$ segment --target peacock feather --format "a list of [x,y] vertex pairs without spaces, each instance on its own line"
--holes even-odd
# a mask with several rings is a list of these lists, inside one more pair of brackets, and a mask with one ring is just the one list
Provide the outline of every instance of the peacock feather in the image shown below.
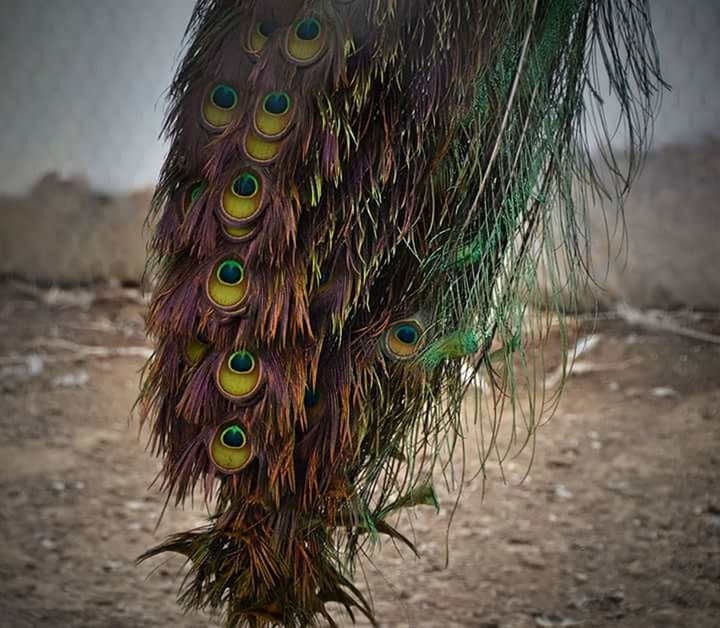
[[[199,487],[215,510],[206,528],[178,534],[143,556],[175,551],[187,557],[192,568],[180,596],[185,607],[223,609],[229,626],[335,624],[327,605],[333,601],[374,621],[372,609],[352,581],[355,566],[382,534],[413,547],[397,526],[397,512],[417,505],[438,505],[431,475],[446,468],[466,426],[492,419],[479,456],[502,455],[495,439],[498,418],[507,404],[531,436],[538,419],[554,402],[538,384],[538,342],[553,311],[562,313],[562,301],[551,291],[550,312],[528,317],[541,259],[558,289],[563,267],[582,269],[587,243],[583,223],[587,190],[620,199],[640,163],[662,85],[646,0],[199,0],[187,29],[187,52],[171,88],[165,131],[171,145],[153,203],[151,257],[155,286],[146,322],[157,347],[145,370],[140,402],[144,419],[151,423],[153,450],[163,458],[162,487],[179,506]],[[617,134],[630,145],[630,172],[615,168],[612,147]],[[601,181],[592,162],[592,136],[615,177]],[[602,114],[603,100],[610,94],[620,103],[621,116],[609,122]],[[474,385],[480,371],[492,384],[484,390]]]

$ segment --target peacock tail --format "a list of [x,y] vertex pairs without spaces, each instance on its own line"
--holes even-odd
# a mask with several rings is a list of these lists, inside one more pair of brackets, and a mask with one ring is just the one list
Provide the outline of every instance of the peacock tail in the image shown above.
[[[419,505],[437,505],[432,471],[446,471],[466,425],[491,419],[479,455],[503,457],[495,440],[498,417],[507,404],[531,433],[551,401],[537,385],[537,341],[549,313],[528,322],[528,304],[536,292],[536,269],[541,258],[559,290],[560,267],[581,268],[588,240],[582,226],[587,189],[619,199],[639,165],[662,84],[645,0],[199,0],[187,30],[188,49],[171,88],[165,131],[171,144],[150,214],[154,226],[150,261],[155,283],[146,326],[157,347],[145,370],[140,402],[143,419],[151,423],[153,450],[163,458],[162,486],[171,502],[180,505],[200,487],[214,510],[207,527],[178,534],[142,557],[170,551],[186,556],[191,568],[180,595],[185,607],[224,610],[228,626],[335,624],[327,605],[335,602],[374,621],[372,608],[351,580],[356,566],[381,535],[414,547],[397,526],[398,512]],[[603,182],[595,172],[588,137],[596,137],[602,159],[614,166],[612,143],[619,133],[629,144],[631,169]],[[611,93],[623,114],[608,122],[599,107]],[[481,370],[492,384],[485,391],[474,385]],[[552,290],[549,310],[562,311],[563,303]]]

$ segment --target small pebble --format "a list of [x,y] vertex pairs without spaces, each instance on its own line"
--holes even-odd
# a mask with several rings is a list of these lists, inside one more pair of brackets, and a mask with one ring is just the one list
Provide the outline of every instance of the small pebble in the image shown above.
[[607,597],[610,601],[618,604],[622,603],[625,599],[625,593],[619,590],[617,590],[610,593]]
[[524,553],[519,555],[519,561],[524,565],[531,568],[536,569],[544,569],[546,566],[546,561],[538,554],[528,553]]
[[44,362],[40,356],[35,354],[31,354],[26,357],[26,362],[28,374],[32,376],[40,374],[44,368]]
[[89,380],[89,374],[85,371],[81,371],[74,373],[69,373],[56,377],[52,381],[52,385],[56,387],[83,387]]
[[536,625],[541,628],[568,628],[582,625],[578,621],[557,615],[550,614],[550,615],[541,614],[535,616],[534,620]]
[[547,460],[548,466],[558,468],[564,468],[573,467],[574,461],[568,458],[551,458]]
[[103,564],[102,569],[107,572],[117,571],[122,565],[122,561],[112,560],[108,560]]
[[677,391],[669,387],[656,387],[651,390],[651,394],[656,397],[661,398],[670,398],[677,397],[678,395]]
[[628,565],[626,569],[629,574],[633,576],[641,576],[645,574],[645,568],[640,561],[633,561]]

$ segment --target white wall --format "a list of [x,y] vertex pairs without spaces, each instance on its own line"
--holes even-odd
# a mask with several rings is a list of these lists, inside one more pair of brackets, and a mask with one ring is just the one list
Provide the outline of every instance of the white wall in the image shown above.
[[[168,84],[194,0],[3,0],[0,4],[0,59],[3,69],[0,100],[0,192],[22,192],[43,173],[53,169],[63,174],[85,174],[98,187],[114,191],[154,183],[162,161],[164,148],[157,140],[164,108],[163,93]],[[651,0],[667,80],[673,85],[673,93],[667,94],[656,131],[656,147],[675,142],[700,142],[706,135],[718,135],[720,116],[720,0]]]
[[171,80],[183,33],[194,4],[194,0],[1,0],[0,5],[0,61],[3,69],[0,90],[0,192],[22,192],[44,172],[56,170],[63,174],[83,174],[102,189],[119,190],[153,183],[161,165],[164,148],[157,139],[161,126],[164,107],[163,93]]
[[657,121],[654,146],[659,149],[671,143],[701,143],[713,137],[720,138],[720,0],[650,0],[654,28],[660,51],[665,80],[671,85],[672,91],[665,94],[660,115]]

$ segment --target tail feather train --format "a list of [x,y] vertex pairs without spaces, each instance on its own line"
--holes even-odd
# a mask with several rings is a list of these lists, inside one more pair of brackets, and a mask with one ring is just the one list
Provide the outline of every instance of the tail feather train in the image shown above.
[[[157,348],[147,366],[140,401],[144,418],[151,423],[153,450],[163,457],[162,488],[179,505],[199,486],[215,506],[206,528],[176,535],[143,557],[169,551],[186,555],[192,566],[180,597],[187,607],[225,609],[228,626],[309,625],[321,618],[335,625],[326,605],[332,601],[373,620],[372,608],[352,582],[353,567],[380,534],[413,545],[394,525],[402,508],[438,504],[430,478],[443,450],[451,451],[462,435],[463,398],[473,414],[498,412],[517,395],[535,338],[521,327],[540,256],[556,265],[581,261],[584,249],[582,190],[590,184],[605,193],[614,191],[596,178],[586,137],[604,94],[595,66],[606,68],[605,80],[620,103],[631,154],[641,156],[661,84],[646,0],[199,0],[187,30],[188,49],[171,89],[166,131],[171,145],[154,200],[151,263],[156,282],[146,322]],[[480,368],[496,374],[498,359],[503,365],[489,409],[471,384]],[[594,126],[602,147],[612,138],[607,123]],[[619,193],[633,173],[615,173]]]

